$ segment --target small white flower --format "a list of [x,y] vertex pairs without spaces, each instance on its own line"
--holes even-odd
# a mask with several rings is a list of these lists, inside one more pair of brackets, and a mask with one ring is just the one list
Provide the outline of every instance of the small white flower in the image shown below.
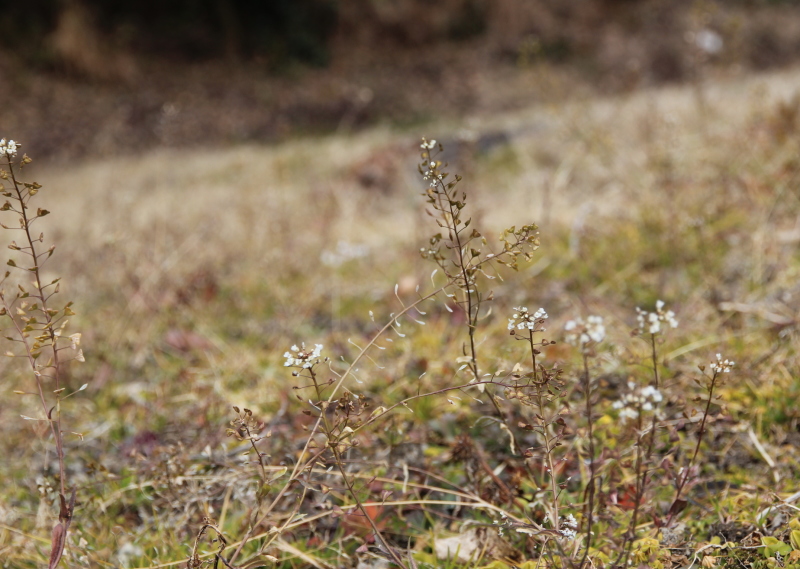
[[619,417],[623,422],[629,419],[636,419],[639,415],[639,411],[658,413],[658,404],[663,400],[663,396],[659,390],[649,385],[638,390],[633,382],[628,382],[629,393],[624,394],[620,400],[613,403],[611,408],[620,410]]
[[657,391],[653,386],[649,385],[641,389],[641,396],[645,398],[650,397],[653,393]]
[[561,536],[567,539],[572,539],[576,536],[577,532],[574,530],[569,528],[565,528],[565,529],[558,530],[561,535]]
[[513,329],[536,331],[542,332],[546,329],[536,327],[549,317],[543,308],[539,308],[535,313],[531,314],[527,307],[514,307],[515,312],[509,320],[508,326],[508,330],[515,330]]
[[598,316],[589,316],[585,322],[582,318],[568,321],[565,326],[565,330],[569,332],[566,336],[566,341],[571,344],[586,350],[587,345],[591,342],[600,343],[605,337],[605,330],[602,317]]
[[589,316],[587,319],[587,333],[592,340],[599,343],[605,338],[605,329],[602,317],[598,316]]
[[566,517],[561,519],[559,532],[562,537],[569,539],[573,539],[577,535],[578,523],[572,514],[568,514]]
[[676,319],[673,311],[667,311],[666,316],[665,314],[666,320],[670,325],[673,329],[678,327],[678,320]]
[[307,351],[303,342],[301,346],[293,345],[289,351],[285,352],[283,356],[287,359],[284,364],[285,367],[300,367],[304,369],[309,369],[320,362],[321,352],[323,345],[319,344],[315,344],[315,348],[311,351]]
[[424,136],[422,139],[422,143],[420,144],[420,148],[424,150],[430,150],[434,148],[437,143],[436,139],[429,141],[428,142]]
[[13,140],[6,141],[6,139],[0,139],[0,154],[4,154],[8,156],[15,156],[17,152],[18,146],[21,146]]
[[710,367],[715,374],[720,373],[729,373],[735,364],[736,363],[725,358],[723,361],[722,354],[716,354],[717,360],[716,362],[711,362]]
[[664,311],[665,302],[659,299],[656,303],[656,308],[655,312],[648,312],[636,307],[637,319],[640,329],[654,335],[662,331],[662,323],[666,323],[672,328],[677,328],[679,322],[675,317],[675,313],[671,310]]

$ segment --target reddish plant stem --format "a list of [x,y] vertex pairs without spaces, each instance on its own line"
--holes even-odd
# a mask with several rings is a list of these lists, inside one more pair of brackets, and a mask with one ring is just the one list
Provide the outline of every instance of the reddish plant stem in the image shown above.
[[[684,469],[684,472],[676,488],[676,492],[673,504],[679,500],[682,492],[688,480],[692,466],[695,462],[698,455],[705,431],[705,427],[709,414],[713,396],[713,392],[716,385],[716,381],[719,373],[715,371],[708,386],[708,398],[704,410],[693,454],[688,464]],[[665,524],[670,525],[674,517],[678,512],[671,508]]]
[[584,554],[580,562],[579,567],[581,568],[585,566],[588,559],[589,552],[592,544],[592,534],[593,516],[595,492],[595,448],[593,436],[592,398],[591,385],[588,364],[588,355],[585,350],[583,354],[584,374],[583,379],[586,407],[589,453],[589,479],[586,489],[587,506],[586,523],[586,542]]

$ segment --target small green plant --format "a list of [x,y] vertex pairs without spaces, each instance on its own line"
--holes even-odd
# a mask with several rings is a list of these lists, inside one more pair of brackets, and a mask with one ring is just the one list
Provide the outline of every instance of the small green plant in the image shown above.
[[47,262],[54,253],[55,245],[45,246],[44,233],[39,231],[37,221],[49,214],[48,210],[34,207],[32,202],[42,187],[37,183],[25,181],[20,178],[24,168],[33,161],[26,154],[15,160],[21,145],[13,140],[1,139],[0,154],[5,160],[5,168],[0,169],[3,196],[6,200],[0,210],[17,217],[16,222],[0,223],[1,228],[21,236],[11,241],[7,247],[18,254],[7,261],[8,269],[0,282],[0,314],[8,324],[6,339],[17,348],[7,351],[6,356],[24,359],[30,370],[34,386],[34,391],[16,390],[17,395],[34,395],[40,406],[40,417],[23,417],[27,420],[47,422],[52,437],[56,455],[59,511],[58,522],[53,526],[48,567],[54,569],[61,560],[75,511],[76,489],[68,484],[65,458],[66,454],[61,406],[65,399],[84,389],[86,384],[76,391],[68,392],[63,380],[63,365],[72,360],[85,361],[80,346],[81,334],[76,332],[64,338],[69,316],[74,315],[71,302],[61,305],[56,304],[54,297],[60,290],[60,278],[46,279],[44,275]]
[[767,562],[767,566],[771,569],[777,567],[783,567],[787,569],[800,569],[800,521],[796,517],[790,521],[788,534],[789,544],[773,536],[761,536],[762,553]]

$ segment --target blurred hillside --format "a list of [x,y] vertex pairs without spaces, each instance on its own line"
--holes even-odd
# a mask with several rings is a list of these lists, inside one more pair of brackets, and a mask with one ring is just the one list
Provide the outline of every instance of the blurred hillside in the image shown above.
[[719,76],[790,65],[800,57],[800,4],[793,0],[580,0],[443,0],[434,3],[417,0],[305,0],[261,2],[254,0],[117,0],[31,0],[6,6],[0,16],[0,119],[5,131],[26,142],[26,152],[51,159],[138,152],[157,146],[214,146],[245,141],[274,141],[298,134],[348,130],[386,120],[402,124],[442,117],[457,117],[518,108],[537,102],[629,90],[665,82],[700,82]]

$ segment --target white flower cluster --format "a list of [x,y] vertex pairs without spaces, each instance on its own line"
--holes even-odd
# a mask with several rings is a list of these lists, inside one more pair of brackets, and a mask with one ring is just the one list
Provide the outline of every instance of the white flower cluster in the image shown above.
[[644,411],[650,411],[654,410],[656,404],[660,403],[663,399],[661,392],[653,386],[647,386],[637,390],[636,385],[632,382],[628,382],[629,393],[625,394],[622,399],[617,401],[612,404],[612,408],[620,410],[619,417],[622,421],[638,418],[640,408]]
[[427,180],[430,179],[431,181],[429,185],[432,188],[436,187],[438,181],[443,181],[443,174],[436,172],[436,163],[432,161],[428,165],[430,169],[424,172],[423,176],[423,180]]
[[436,146],[437,142],[435,139],[431,140],[432,141],[427,141],[425,137],[422,137],[422,142],[420,146],[421,149],[426,150],[431,150]]
[[425,137],[423,137],[420,147],[422,150],[421,156],[422,154],[423,161],[420,167],[425,169],[423,173],[423,180],[431,180],[429,184],[431,188],[435,188],[439,182],[444,181],[444,176],[438,169],[440,163],[431,159],[430,151],[436,146],[437,142],[436,140],[427,141]]
[[319,344],[315,344],[315,348],[311,351],[307,351],[304,343],[301,343],[301,346],[293,345],[290,350],[285,353],[283,357],[287,358],[283,366],[290,367],[300,367],[304,369],[309,369],[320,362],[321,351],[324,345]]
[[606,332],[602,317],[598,316],[588,316],[585,322],[581,317],[568,321],[565,325],[565,332],[567,330],[566,341],[571,344],[578,347],[583,348],[591,342],[599,343],[603,341]]
[[578,523],[572,514],[568,514],[565,519],[562,516],[559,532],[563,538],[572,539],[577,535]]
[[[527,329],[532,331],[535,330],[537,323],[549,317],[543,308],[539,308],[536,312],[532,314],[529,312],[527,307],[515,307],[514,310],[516,311],[510,319],[508,325],[508,330],[514,330],[515,328],[521,330]],[[544,331],[544,328],[543,328],[538,331]]]
[[15,156],[17,152],[18,144],[13,140],[6,141],[4,138],[0,140],[0,154],[4,154],[8,156]]
[[637,319],[639,323],[639,328],[652,334],[656,334],[660,332],[662,323],[666,323],[673,328],[677,328],[678,322],[672,310],[664,311],[665,304],[662,300],[658,300],[656,304],[656,312],[648,312],[636,307]]
[[735,364],[736,363],[725,358],[724,361],[720,353],[716,354],[717,361],[710,364],[710,369],[715,373],[729,373]]

